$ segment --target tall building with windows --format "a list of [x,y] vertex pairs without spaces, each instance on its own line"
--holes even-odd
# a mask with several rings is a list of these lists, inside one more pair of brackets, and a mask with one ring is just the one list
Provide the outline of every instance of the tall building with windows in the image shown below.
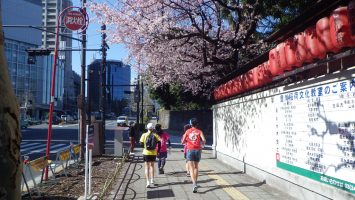
[[[106,69],[106,87],[107,111],[109,112],[112,104],[117,101],[121,101],[129,97],[124,91],[130,91],[131,69],[130,65],[126,65],[122,62],[117,60],[107,60]],[[89,94],[91,99],[91,103],[90,103],[92,111],[99,111],[101,92],[101,75],[100,77],[101,71],[101,59],[96,59],[88,66],[90,71],[89,82]]]
[[[51,83],[51,71],[53,64],[53,55],[36,57],[36,62],[32,64],[27,63],[28,55],[25,49],[32,48],[39,48],[42,42],[41,37],[41,31],[29,28],[24,28],[4,27],[5,41],[5,51],[9,73],[15,93],[18,99],[22,117],[27,116],[38,118],[44,118],[46,112],[48,112],[50,95],[49,90]],[[13,26],[11,25],[24,25],[41,26],[42,22],[42,14],[41,16],[42,4],[36,0],[1,0],[3,25]],[[63,64],[59,64],[57,71],[56,92],[55,96],[57,100],[56,103],[55,110],[61,110],[62,104],[63,89],[64,79],[64,69]]]
[[[72,0],[42,0],[42,12],[43,16],[42,20],[42,24],[48,32],[42,31],[42,47],[46,48],[55,49],[55,34],[51,34],[56,31],[55,30],[57,23],[57,19],[62,11],[64,9],[68,7],[73,5]],[[62,99],[63,103],[63,111],[71,111],[76,110],[76,106],[75,101],[71,101],[75,98],[74,85],[72,69],[72,51],[59,51],[58,59],[64,67],[64,91]],[[72,39],[63,36],[59,36],[59,49],[68,49],[72,48]],[[64,26],[60,26],[59,34],[67,36],[72,37],[72,31],[68,30]],[[35,0],[38,2],[39,0]]]

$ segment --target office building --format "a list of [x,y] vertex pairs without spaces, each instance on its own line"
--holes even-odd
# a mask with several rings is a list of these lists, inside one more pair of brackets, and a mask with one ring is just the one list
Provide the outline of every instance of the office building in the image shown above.
[[[116,102],[124,100],[129,97],[125,93],[125,91],[130,91],[131,69],[130,65],[126,65],[120,61],[114,60],[108,60],[106,66],[106,89],[107,97],[106,95],[107,102],[106,107],[106,111],[110,113],[112,105]],[[99,111],[101,92],[101,86],[100,82],[101,78],[100,74],[101,74],[101,59],[96,59],[88,66],[90,71],[89,93],[91,101],[90,105],[92,111]]]
[[[41,31],[32,28],[4,27],[5,41],[5,54],[7,58],[8,69],[11,81],[20,106],[21,117],[29,116],[35,118],[44,118],[46,112],[48,112],[49,107],[51,78],[53,62],[53,56],[38,56],[34,64],[27,63],[28,57],[27,48],[39,48],[41,45]],[[41,26],[42,22],[42,16],[41,14],[42,6],[39,1],[31,0],[15,0],[9,1],[5,0],[1,0],[2,6],[2,13],[3,25],[12,26],[26,25]],[[55,110],[61,110],[62,104],[64,77],[64,65],[60,63],[57,68],[55,101]]]
[[[57,20],[62,10],[68,7],[73,5],[71,0],[42,0],[42,12],[43,16],[42,23],[48,32],[42,32],[42,47],[44,48],[55,49],[55,34],[51,34],[56,31],[55,29]],[[72,51],[59,51],[58,59],[64,66],[64,83],[63,104],[63,111],[71,111],[76,110],[76,104],[72,100],[76,98],[74,91],[74,82],[72,70]],[[59,33],[61,34],[59,37],[59,49],[68,49],[72,48],[72,39],[64,37],[65,36],[72,37],[72,31],[67,29],[62,26],[64,28],[60,28]]]

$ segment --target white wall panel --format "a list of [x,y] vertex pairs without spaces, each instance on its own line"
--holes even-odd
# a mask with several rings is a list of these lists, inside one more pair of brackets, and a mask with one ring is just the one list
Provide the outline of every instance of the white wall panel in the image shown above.
[[[302,191],[299,195],[310,198],[329,198],[342,199],[355,198],[355,150],[354,146],[355,130],[355,68],[313,79],[264,91],[218,104],[214,106],[214,129],[217,158],[223,159],[232,158],[238,162],[252,167],[254,171],[261,171],[255,176],[265,179],[281,188],[298,191]],[[277,179],[283,180],[278,183]],[[294,184],[298,189],[292,186]]]

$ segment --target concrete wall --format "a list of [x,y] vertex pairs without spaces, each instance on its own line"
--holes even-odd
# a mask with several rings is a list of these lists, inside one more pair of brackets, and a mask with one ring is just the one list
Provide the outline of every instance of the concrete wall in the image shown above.
[[[248,174],[282,190],[299,199],[355,199],[355,150],[354,145],[355,131],[355,110],[354,106],[355,96],[355,68],[324,76],[264,91],[217,104],[213,108],[213,143],[216,157],[226,163],[238,169],[243,170]],[[300,96],[301,92],[303,96],[302,100]]]

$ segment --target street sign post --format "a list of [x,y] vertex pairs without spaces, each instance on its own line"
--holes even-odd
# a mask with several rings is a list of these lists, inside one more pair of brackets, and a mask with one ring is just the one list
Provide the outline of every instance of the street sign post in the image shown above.
[[69,10],[65,15],[64,19],[64,23],[65,27],[73,31],[79,30],[84,28],[85,27],[87,22],[86,21],[86,17],[84,13],[79,10],[80,11],[74,10]]
[[[65,19],[64,24],[69,27],[68,29],[73,28],[71,29],[85,31],[88,25],[88,16],[86,12],[82,8],[78,7],[71,6],[66,8],[61,12],[57,18],[56,30],[55,41],[55,45],[53,65],[52,74],[51,86],[50,95],[49,114],[48,121],[48,132],[47,139],[46,156],[48,160],[50,156],[51,135],[52,131],[52,124],[53,112],[55,100],[56,98],[54,97],[55,91],[55,84],[56,70],[58,54],[59,32],[59,26],[61,23],[62,17],[65,13],[66,15]],[[45,170],[45,180],[48,180],[48,166]]]

